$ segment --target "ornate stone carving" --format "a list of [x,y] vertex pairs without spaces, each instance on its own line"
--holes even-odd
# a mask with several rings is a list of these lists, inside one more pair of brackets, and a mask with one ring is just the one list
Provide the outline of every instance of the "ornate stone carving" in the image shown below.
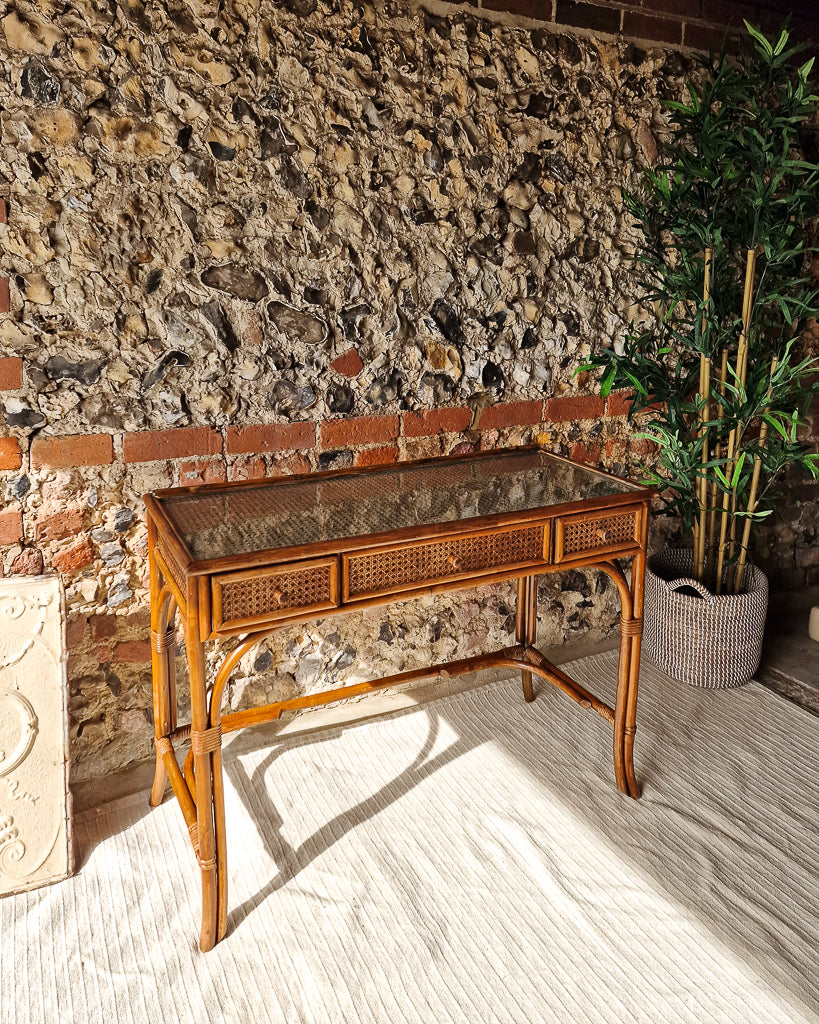
[[63,633],[62,592],[58,578],[0,580],[0,894],[21,891],[66,877],[72,866],[69,802],[65,655]]

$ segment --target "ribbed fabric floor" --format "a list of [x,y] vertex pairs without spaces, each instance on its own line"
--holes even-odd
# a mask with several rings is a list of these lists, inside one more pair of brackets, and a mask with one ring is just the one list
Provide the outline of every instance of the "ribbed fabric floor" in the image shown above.
[[[244,735],[227,756],[230,881],[230,935],[208,955],[197,952],[199,894],[193,856],[174,801],[148,813],[142,797],[109,805],[77,821],[81,868],[71,881],[0,902],[0,1019],[5,1024],[155,1024],[161,1022],[482,1024],[486,1022],[771,1024],[819,1021],[819,719],[755,684],[726,692],[703,691],[668,681],[644,659],[635,761],[644,792],[639,803],[620,796],[612,783],[610,726],[542,683],[534,705],[522,702],[518,681],[495,683],[387,717],[265,747]],[[599,655],[568,667],[579,682],[606,697],[617,657]]]

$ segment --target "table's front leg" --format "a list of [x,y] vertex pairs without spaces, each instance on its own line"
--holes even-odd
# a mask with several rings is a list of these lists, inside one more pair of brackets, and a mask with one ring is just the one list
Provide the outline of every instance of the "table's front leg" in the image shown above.
[[[193,839],[201,874],[202,896],[202,914],[200,936],[200,949],[204,952],[212,948],[217,940],[218,926],[218,898],[220,886],[226,885],[225,857],[216,857],[216,829],[220,831],[219,845],[224,852],[224,817],[222,812],[217,821],[214,811],[214,772],[218,773],[219,779],[216,788],[221,793],[222,775],[221,756],[214,758],[215,753],[221,753],[221,728],[210,730],[204,646],[199,637],[199,605],[196,579],[189,585],[187,608],[185,619],[185,637],[190,686],[191,710],[191,747],[193,755],[194,781],[194,798],[196,806],[196,834]],[[220,879],[220,866],[224,877]]]
[[[516,615],[516,642],[527,647],[535,643],[537,632],[537,575],[531,575],[517,579]],[[532,680],[532,673],[522,670],[521,674],[524,699],[530,703],[534,698],[534,692]]]

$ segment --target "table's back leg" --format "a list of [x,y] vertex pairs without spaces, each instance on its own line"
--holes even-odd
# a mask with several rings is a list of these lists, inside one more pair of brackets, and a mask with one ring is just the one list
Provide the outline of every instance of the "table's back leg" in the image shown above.
[[[537,632],[537,575],[521,577],[517,580],[516,617],[516,642],[528,646],[535,643]],[[534,698],[534,692],[532,678],[532,673],[522,670],[521,675],[524,699],[530,703]]]
[[633,750],[636,731],[636,710],[640,664],[643,615],[644,581],[646,554],[642,552],[634,557],[632,564],[632,579],[631,588],[633,607],[633,617],[629,626],[630,640],[628,658],[627,691],[624,710],[625,716],[623,732],[623,766],[629,795],[635,798],[639,797],[639,788],[635,778],[633,763]]

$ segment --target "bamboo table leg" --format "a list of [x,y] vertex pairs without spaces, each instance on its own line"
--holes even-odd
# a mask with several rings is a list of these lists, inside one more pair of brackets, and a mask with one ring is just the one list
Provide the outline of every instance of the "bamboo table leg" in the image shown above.
[[[153,710],[156,741],[169,736],[176,726],[176,701],[174,656],[175,636],[173,624],[176,610],[176,603],[167,586],[163,586],[162,575],[155,557],[153,548],[154,526],[149,519],[149,553]],[[149,800],[150,806],[158,806],[162,800],[167,780],[167,774],[162,757],[157,746],[155,774]]]
[[[209,723],[204,646],[199,637],[199,605],[196,579],[189,585],[185,627],[185,636],[190,685],[191,709],[191,746],[193,754],[194,790],[197,817],[194,844],[201,873],[202,893],[202,916],[200,936],[200,949],[204,952],[212,948],[217,940],[218,893],[219,885],[214,816],[213,753],[221,750],[221,729],[209,729]],[[221,782],[221,759],[218,768]]]
[[[537,632],[537,576],[533,575],[519,578],[517,582],[516,615],[516,626],[515,630],[516,642],[528,647],[534,644]],[[532,673],[522,670],[521,675],[524,699],[530,703],[534,698],[534,693],[532,681]]]

